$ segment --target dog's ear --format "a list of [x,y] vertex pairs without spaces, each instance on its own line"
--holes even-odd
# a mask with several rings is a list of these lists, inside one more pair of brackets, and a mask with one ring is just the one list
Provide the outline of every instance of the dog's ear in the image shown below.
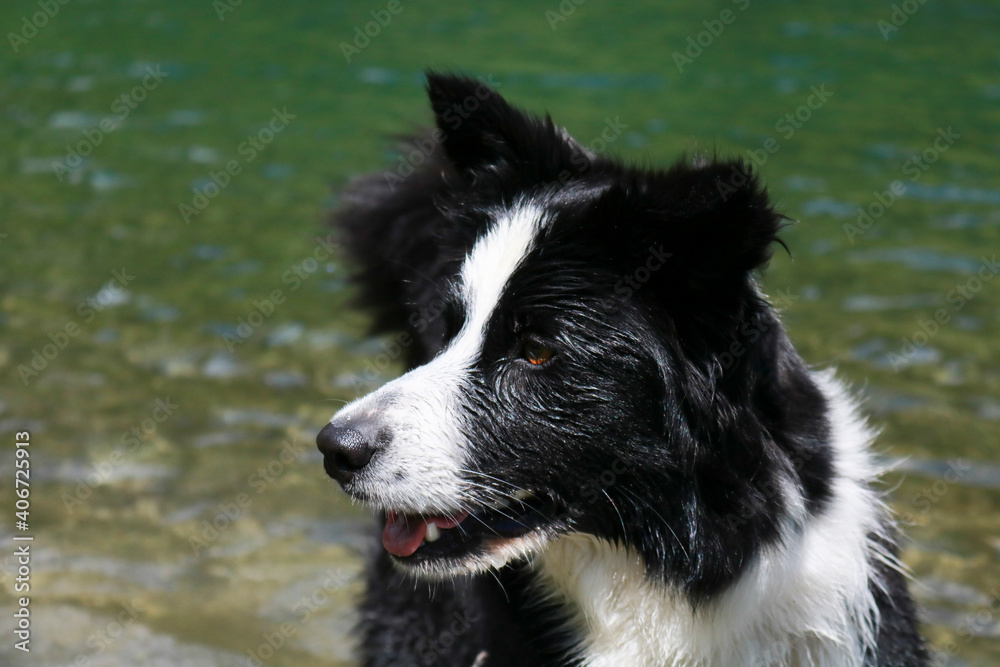
[[479,174],[507,167],[515,168],[519,176],[539,180],[553,179],[570,165],[571,159],[580,160],[585,150],[548,117],[538,118],[512,106],[484,80],[429,72],[427,76],[427,88],[437,127],[444,136],[443,143],[447,156],[459,172],[474,178]]
[[775,243],[781,244],[778,234],[786,219],[774,210],[764,186],[751,166],[740,160],[713,162],[695,166],[677,166],[668,175],[675,197],[675,220],[671,234],[679,251],[687,256],[688,268],[710,282],[710,276],[740,276],[762,266],[770,259]]
[[[649,280],[662,297],[668,299],[724,299],[747,282],[749,274],[770,260],[774,244],[783,244],[777,236],[785,219],[775,211],[759,178],[746,163],[736,160],[693,164],[681,163],[666,171],[636,171],[606,192],[600,200],[601,217],[618,229],[612,232],[619,241],[626,240],[628,256],[619,266],[627,271],[652,266],[658,267]],[[652,253],[660,258],[647,261]]]

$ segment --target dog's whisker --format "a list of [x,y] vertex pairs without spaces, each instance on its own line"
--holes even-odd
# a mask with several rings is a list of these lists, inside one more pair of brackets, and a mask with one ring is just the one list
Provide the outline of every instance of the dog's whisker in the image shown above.
[[[523,527],[531,529],[527,524],[504,512],[502,508],[494,506],[490,506],[490,510],[495,512],[515,522]],[[507,494],[503,494],[498,500],[509,500],[524,505],[524,501],[516,496]],[[502,493],[495,489],[467,480],[467,482],[485,490],[491,492]],[[553,522],[553,519],[536,508],[533,508],[540,516],[548,522]]]
[[[479,523],[491,533],[495,535],[499,535],[499,533],[490,525],[480,518],[474,515],[470,515],[470,517]],[[464,534],[468,534],[461,526],[457,526]]]
[[511,488],[514,493],[527,490],[523,488],[501,479],[480,471],[476,471],[463,468],[457,468],[458,472],[464,473],[470,475],[483,478]]
[[520,501],[515,494],[510,494],[490,486],[481,484],[470,480],[466,480],[467,483],[481,489],[489,494],[494,494],[494,500],[508,500],[518,502]]
[[321,402],[338,402],[342,403],[346,405],[350,403],[350,401],[344,399],[332,398],[327,398],[325,399],[321,399],[320,403]]
[[[512,515],[508,514],[498,507],[490,506],[490,511],[494,512],[510,520],[527,529],[531,529],[531,526],[524,523]],[[464,511],[468,511],[469,517],[473,518],[496,534],[497,534],[495,530],[479,517],[476,516],[473,510],[462,510]],[[517,502],[522,502],[522,501],[511,498]],[[477,502],[474,499],[473,502]]]
[[626,487],[622,487],[622,491],[631,497],[636,501],[644,505],[652,511],[660,520],[662,525],[666,526],[670,533],[672,534],[677,545],[681,550],[685,557],[690,559],[690,555],[668,521],[666,521],[658,511],[651,503],[632,492]]
[[503,593],[507,602],[510,603],[510,598],[507,592],[505,587],[501,581],[498,575],[494,569],[489,569],[488,571],[490,574],[496,581],[500,589]]
[[621,513],[611,497],[607,490],[602,488],[601,491],[607,498],[609,502],[615,510],[616,513],[620,521],[622,529],[622,536],[626,535],[627,533],[624,520]]

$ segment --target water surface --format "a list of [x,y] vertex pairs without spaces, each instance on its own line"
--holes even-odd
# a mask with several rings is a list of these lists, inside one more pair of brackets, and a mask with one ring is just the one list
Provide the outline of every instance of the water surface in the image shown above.
[[[427,121],[420,72],[425,65],[489,76],[512,101],[552,114],[586,144],[598,138],[609,119],[628,126],[606,150],[635,161],[663,164],[682,152],[739,154],[758,164],[780,209],[797,221],[785,234],[793,255],[777,253],[763,283],[781,301],[791,335],[806,358],[818,366],[834,365],[868,395],[867,409],[884,431],[878,448],[895,468],[887,479],[892,505],[908,528],[903,557],[913,571],[927,633],[947,665],[1000,665],[1000,281],[990,263],[1000,252],[998,7],[990,3],[928,1],[894,31],[878,25],[894,12],[891,3],[585,3],[554,20],[559,2],[410,3],[347,61],[344,49],[384,3],[146,2],[68,2],[24,43],[5,43],[0,68],[0,364],[5,374],[0,410],[0,435],[30,429],[33,444],[34,638],[31,665],[65,665],[83,655],[94,665],[166,665],[350,665],[350,622],[370,521],[325,479],[311,439],[340,403],[371,387],[370,364],[386,379],[400,369],[379,363],[382,343],[365,338],[365,318],[349,308],[341,257],[329,247],[321,221],[337,186],[361,171],[393,168],[389,136]],[[0,8],[2,31],[20,33],[39,5],[16,1]],[[0,663],[20,660],[10,645],[11,614],[3,613]],[[716,37],[699,36],[727,8],[736,18]],[[7,448],[0,467],[7,504],[14,462]],[[14,605],[8,560],[0,602]],[[10,545],[11,522],[2,522],[0,541]],[[25,375],[37,350],[43,369]],[[711,43],[688,53],[690,39]]]

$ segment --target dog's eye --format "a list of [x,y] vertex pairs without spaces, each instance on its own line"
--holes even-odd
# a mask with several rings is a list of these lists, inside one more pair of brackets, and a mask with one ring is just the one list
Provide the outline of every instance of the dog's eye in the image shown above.
[[534,341],[529,340],[524,343],[521,354],[523,359],[534,365],[540,365],[549,361],[553,356],[555,352],[551,348]]

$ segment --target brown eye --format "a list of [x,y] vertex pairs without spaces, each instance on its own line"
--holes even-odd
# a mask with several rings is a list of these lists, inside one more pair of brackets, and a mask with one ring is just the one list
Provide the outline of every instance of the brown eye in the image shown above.
[[522,349],[522,357],[530,363],[534,365],[540,365],[549,361],[554,356],[554,351],[550,348],[530,340],[526,341]]

